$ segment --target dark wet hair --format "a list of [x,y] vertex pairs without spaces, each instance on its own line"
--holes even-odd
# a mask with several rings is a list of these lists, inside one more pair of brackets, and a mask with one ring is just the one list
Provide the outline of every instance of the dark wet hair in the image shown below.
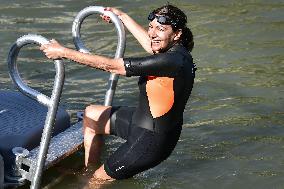
[[169,17],[171,20],[171,25],[173,29],[173,31],[178,31],[176,30],[182,29],[182,34],[180,39],[180,43],[189,51],[191,52],[194,46],[193,35],[190,29],[186,26],[187,22],[187,17],[183,11],[176,7],[168,3],[168,4],[154,10],[149,14],[151,14],[152,13],[156,15],[159,15]]

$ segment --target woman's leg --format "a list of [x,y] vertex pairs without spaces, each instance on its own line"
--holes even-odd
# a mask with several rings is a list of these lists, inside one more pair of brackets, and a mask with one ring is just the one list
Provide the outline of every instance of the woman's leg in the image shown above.
[[[92,105],[87,107],[85,111],[84,122],[84,134],[85,156],[85,164],[95,162],[99,159],[100,147],[104,144],[100,134],[110,134],[126,139],[128,138],[129,133],[131,125],[132,115],[135,110],[135,107],[116,107],[96,106]],[[106,173],[104,165],[103,164],[100,168],[95,171],[94,176],[95,179],[106,180],[115,180]]]
[[103,140],[102,135],[105,134],[110,134],[110,122],[109,118],[110,118],[111,107],[109,106],[93,105],[89,105],[85,110],[83,121],[84,144],[85,152],[85,163],[86,167],[89,163],[94,163],[98,161],[101,150],[101,148],[103,145]]

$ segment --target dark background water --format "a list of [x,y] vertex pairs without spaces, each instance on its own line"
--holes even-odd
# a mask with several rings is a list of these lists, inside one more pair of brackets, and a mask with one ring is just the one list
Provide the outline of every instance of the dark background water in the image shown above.
[[[171,2],[185,11],[189,18],[189,25],[194,33],[196,46],[192,54],[198,69],[195,86],[185,111],[183,131],[176,149],[168,159],[160,165],[131,179],[105,184],[88,184],[93,168],[86,171],[83,167],[83,152],[80,151],[48,171],[44,174],[43,183],[44,188],[159,188],[191,188],[195,189],[212,188],[270,188],[279,189],[284,188],[284,76],[284,2],[280,0],[233,0],[229,1],[221,0],[212,1],[206,0],[176,0]],[[66,46],[73,48],[71,28],[74,17],[82,9],[90,5],[113,6],[118,7],[125,11],[146,28],[148,23],[146,17],[151,10],[164,4],[166,1],[130,0],[117,1],[61,0],[36,1],[32,0],[0,0],[0,88],[15,90],[9,78],[6,62],[9,49],[19,36],[29,33],[40,34],[50,39],[54,38]],[[72,120],[75,121],[75,113],[89,104],[103,104],[108,74],[66,60],[66,79],[61,103],[72,116]],[[22,50],[19,57],[19,69],[24,79],[29,85],[46,94],[50,94],[54,75],[54,66],[36,47],[31,46]],[[104,23],[96,15],[86,19],[82,27],[82,37],[93,53],[114,56],[117,38],[113,25]],[[136,105],[137,99],[136,78],[125,78],[121,77],[114,101],[115,105]],[[127,32],[127,46],[125,56],[142,56],[147,55],[132,36]],[[102,157],[102,161],[120,145],[121,140],[109,137]]]

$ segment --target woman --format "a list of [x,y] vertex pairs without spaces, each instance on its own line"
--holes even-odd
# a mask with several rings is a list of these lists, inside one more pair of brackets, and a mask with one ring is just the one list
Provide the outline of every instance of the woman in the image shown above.
[[[195,70],[191,54],[190,53],[193,47],[193,37],[190,29],[186,27],[187,17],[181,10],[174,6],[170,5],[166,5],[154,10],[149,14],[148,19],[150,21],[148,31],[145,30],[126,14],[119,10],[114,8],[106,8],[118,15],[126,27],[135,37],[146,51],[153,54],[147,57],[135,58],[123,58],[113,59],[101,56],[86,54],[70,49],[64,47],[54,40],[48,44],[41,47],[48,58],[56,59],[59,58],[66,58],[76,62],[106,71],[126,76],[140,76],[138,84],[140,92],[138,105],[136,108],[128,107],[118,107],[91,105],[86,108],[83,122],[84,130],[85,164],[87,164],[94,159],[93,148],[93,141],[95,137],[101,134],[111,134],[121,137],[126,140],[108,159],[105,164],[95,171],[94,176],[96,178],[107,180],[118,179],[125,179],[157,165],[167,158],[173,150],[179,138],[183,122],[183,112],[193,86],[195,74]],[[109,20],[108,16],[103,19]]]

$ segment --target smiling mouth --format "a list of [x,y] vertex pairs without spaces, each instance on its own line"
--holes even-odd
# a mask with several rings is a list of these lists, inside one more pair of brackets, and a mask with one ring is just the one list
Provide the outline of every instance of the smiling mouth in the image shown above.
[[160,40],[152,40],[152,44],[155,45],[160,44]]

